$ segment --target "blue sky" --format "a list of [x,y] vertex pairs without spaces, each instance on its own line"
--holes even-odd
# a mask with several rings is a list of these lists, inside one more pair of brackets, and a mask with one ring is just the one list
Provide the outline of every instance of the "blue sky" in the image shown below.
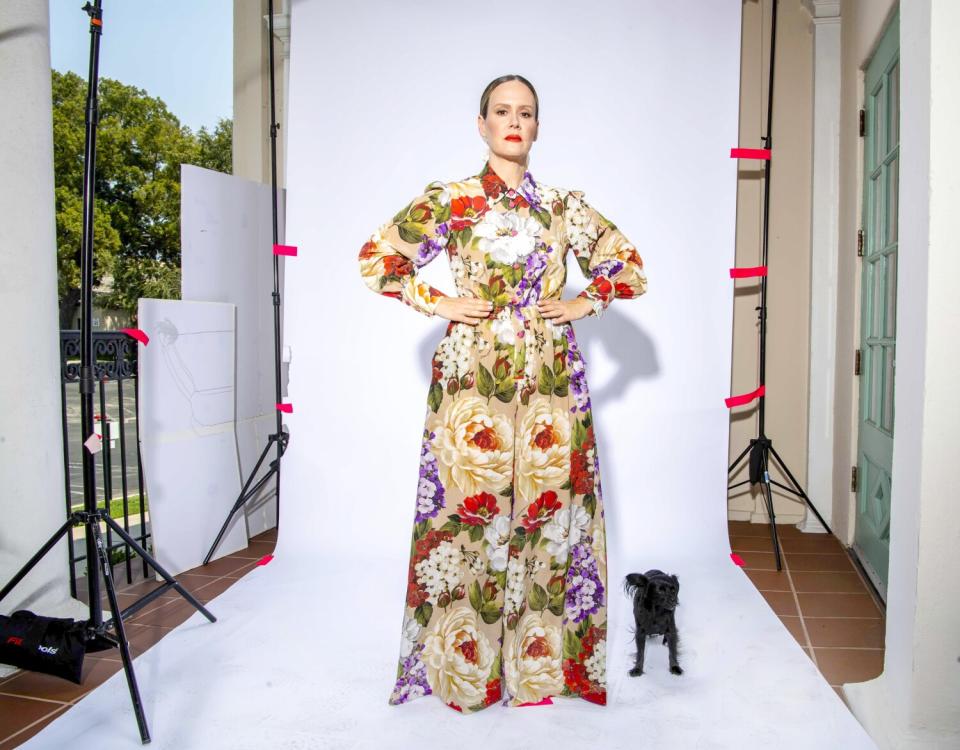
[[[232,117],[232,18],[233,0],[102,0],[104,30],[100,47],[100,75],[143,89],[150,95],[162,99],[183,124],[196,131],[202,126],[212,129],[220,117]],[[81,10],[85,0],[50,0],[51,60],[53,68],[62,72],[70,70],[86,79],[89,63],[90,38],[87,14]]]

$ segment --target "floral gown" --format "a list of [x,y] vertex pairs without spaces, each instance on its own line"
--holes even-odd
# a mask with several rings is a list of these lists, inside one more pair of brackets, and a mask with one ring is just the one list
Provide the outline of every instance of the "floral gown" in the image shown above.
[[417,270],[446,250],[459,295],[492,300],[495,310],[476,326],[451,321],[435,351],[426,410],[398,670],[391,705],[433,693],[454,709],[472,713],[502,700],[505,706],[539,701],[551,696],[577,696],[602,705],[606,700],[606,552],[599,466],[583,359],[570,324],[555,325],[538,315],[537,300],[560,298],[565,281],[567,252],[572,251],[590,285],[582,292],[599,315],[614,298],[632,298],[646,291],[646,279],[637,250],[611,222],[586,203],[582,192],[539,185],[528,171],[515,192],[485,163],[481,173],[458,182],[434,182],[364,243],[359,254],[361,276],[373,291],[399,299],[429,317],[444,294],[417,279]]

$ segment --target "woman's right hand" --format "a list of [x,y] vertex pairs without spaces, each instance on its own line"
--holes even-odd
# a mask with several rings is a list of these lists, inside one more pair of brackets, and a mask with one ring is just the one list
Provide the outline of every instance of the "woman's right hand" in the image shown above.
[[435,307],[434,313],[452,321],[460,322],[475,326],[482,320],[487,318],[493,309],[493,302],[473,297],[452,297],[448,296],[442,298]]

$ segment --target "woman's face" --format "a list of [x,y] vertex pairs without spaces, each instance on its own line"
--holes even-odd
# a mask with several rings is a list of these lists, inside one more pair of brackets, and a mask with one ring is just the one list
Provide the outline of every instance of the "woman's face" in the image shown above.
[[533,94],[527,86],[520,81],[512,80],[500,84],[491,92],[486,118],[478,115],[478,126],[480,134],[487,142],[492,152],[498,156],[512,161],[525,162],[533,143],[537,139],[538,126],[535,120],[535,102]]

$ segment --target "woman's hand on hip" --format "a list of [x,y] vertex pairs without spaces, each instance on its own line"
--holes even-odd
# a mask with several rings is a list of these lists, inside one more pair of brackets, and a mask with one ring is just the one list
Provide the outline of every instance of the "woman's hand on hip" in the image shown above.
[[448,297],[441,298],[434,310],[435,314],[452,321],[460,322],[475,326],[482,320],[488,317],[493,308],[492,302],[474,297]]
[[582,318],[593,312],[593,308],[590,302],[581,296],[570,300],[563,300],[559,299],[538,301],[537,306],[541,316],[555,324],[565,323]]

